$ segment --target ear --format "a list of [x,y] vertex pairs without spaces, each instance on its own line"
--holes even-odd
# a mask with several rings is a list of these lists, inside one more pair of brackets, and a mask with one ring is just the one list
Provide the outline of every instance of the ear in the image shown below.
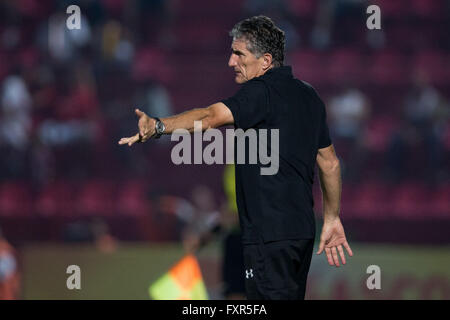
[[272,63],[272,55],[270,53],[266,53],[262,56],[263,60],[262,66],[263,70],[266,70],[271,67]]

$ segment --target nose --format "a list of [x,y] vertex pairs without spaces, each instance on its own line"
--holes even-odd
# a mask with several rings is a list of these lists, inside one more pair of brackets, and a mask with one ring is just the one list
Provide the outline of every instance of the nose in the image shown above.
[[236,58],[234,54],[231,54],[229,60],[228,65],[229,67],[233,67],[237,65],[237,63]]

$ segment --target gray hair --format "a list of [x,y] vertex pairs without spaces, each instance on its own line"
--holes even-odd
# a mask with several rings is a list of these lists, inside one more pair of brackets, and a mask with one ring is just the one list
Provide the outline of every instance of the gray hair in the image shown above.
[[237,23],[229,33],[233,40],[244,39],[247,44],[247,49],[259,59],[263,54],[268,53],[272,55],[272,62],[275,67],[283,66],[284,58],[285,36],[283,31],[276,26],[272,20],[268,17],[260,15],[249,18]]

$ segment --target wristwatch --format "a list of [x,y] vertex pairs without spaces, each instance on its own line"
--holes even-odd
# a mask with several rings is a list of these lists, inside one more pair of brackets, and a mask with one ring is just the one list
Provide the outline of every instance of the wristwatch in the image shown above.
[[163,133],[164,133],[166,128],[165,127],[164,123],[158,118],[157,117],[153,117],[153,120],[154,118],[156,122],[155,125],[155,131],[154,138],[156,139],[160,138]]

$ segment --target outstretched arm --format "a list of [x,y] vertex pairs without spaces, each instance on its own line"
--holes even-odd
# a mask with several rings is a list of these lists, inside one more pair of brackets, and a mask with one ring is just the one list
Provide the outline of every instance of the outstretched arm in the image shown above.
[[343,245],[351,257],[353,255],[352,251],[346,240],[345,232],[339,217],[341,192],[341,174],[339,161],[335,153],[333,145],[325,148],[319,149],[317,157],[317,162],[319,170],[319,176],[322,193],[324,222],[321,235],[318,253],[319,254],[325,249],[329,265],[340,266],[337,252],[339,252],[343,265],[346,263],[344,251],[342,247]]
[[[164,134],[170,134],[177,129],[185,129],[190,132],[194,132],[194,121],[202,121],[202,130],[205,130],[209,128],[216,128],[225,125],[233,124],[234,122],[233,116],[230,110],[223,103],[219,102],[211,105],[205,108],[198,108],[187,111],[177,115],[161,119],[166,128]],[[139,132],[133,136],[126,138],[122,138],[119,142],[120,145],[127,144],[130,146],[136,142],[144,142],[153,136],[155,132],[155,120],[138,109],[135,109],[136,114],[139,118],[138,126]]]

